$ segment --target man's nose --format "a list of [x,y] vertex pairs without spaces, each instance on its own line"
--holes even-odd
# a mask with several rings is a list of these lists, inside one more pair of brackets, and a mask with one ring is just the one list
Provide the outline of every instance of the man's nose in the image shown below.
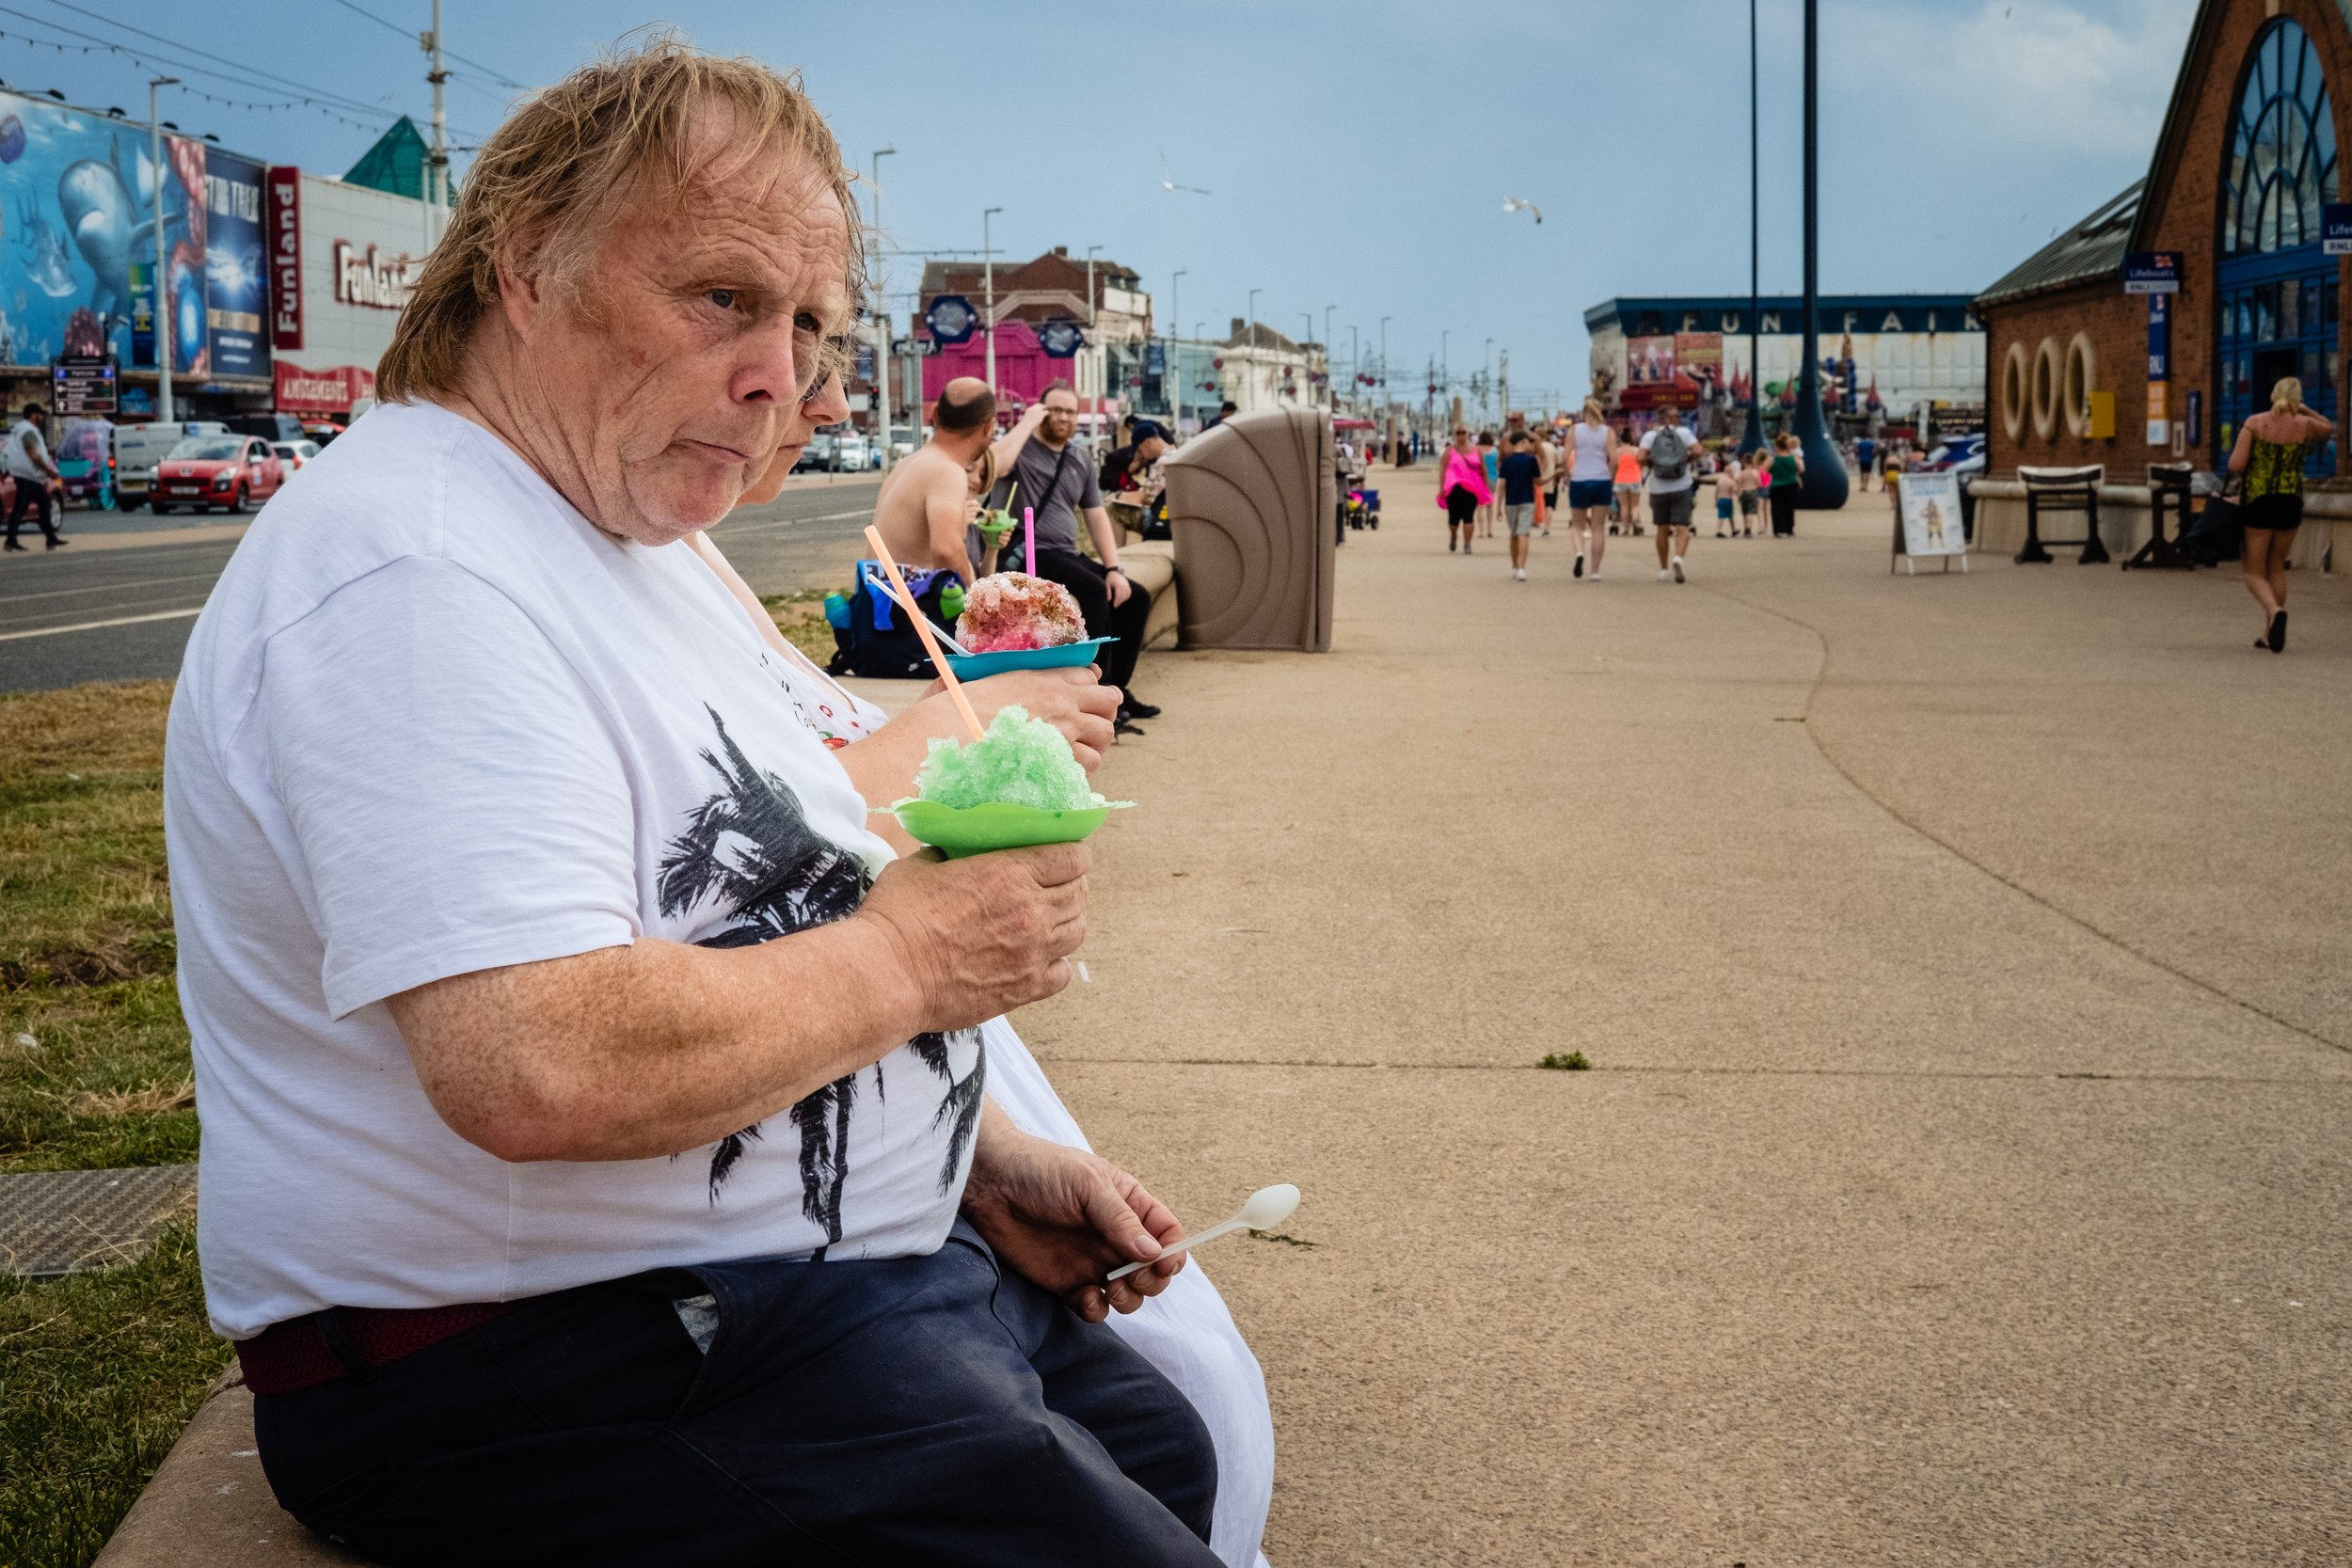
[[802,398],[797,377],[801,369],[790,316],[781,314],[759,324],[739,341],[739,357],[729,382],[730,400],[739,404],[796,404]]

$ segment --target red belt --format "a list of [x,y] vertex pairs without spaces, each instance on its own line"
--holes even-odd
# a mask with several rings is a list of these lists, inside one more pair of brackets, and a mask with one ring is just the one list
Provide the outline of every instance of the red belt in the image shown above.
[[504,1315],[513,1304],[485,1303],[416,1309],[333,1308],[275,1324],[235,1347],[246,1386],[257,1396],[295,1392],[389,1364]]

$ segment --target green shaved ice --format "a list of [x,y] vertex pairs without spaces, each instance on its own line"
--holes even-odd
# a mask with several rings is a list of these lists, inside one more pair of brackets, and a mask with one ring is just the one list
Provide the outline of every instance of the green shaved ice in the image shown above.
[[922,800],[959,809],[1001,801],[1045,810],[1085,809],[1104,804],[1104,798],[1092,790],[1067,739],[1052,724],[1029,717],[1021,706],[1009,705],[997,711],[981,739],[964,745],[952,738],[932,738],[915,784]]

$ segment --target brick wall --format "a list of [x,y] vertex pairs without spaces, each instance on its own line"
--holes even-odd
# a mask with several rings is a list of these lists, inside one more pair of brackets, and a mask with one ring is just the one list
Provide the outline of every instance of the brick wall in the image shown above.
[[[2326,73],[2340,147],[2339,198],[2352,201],[2352,33],[2336,0],[2212,0],[2199,56],[2186,62],[2172,134],[2143,199],[2139,231],[2142,249],[2180,251],[2184,258],[2183,290],[2172,299],[2170,418],[2182,419],[2191,388],[2201,393],[2205,428],[2193,432],[2188,456],[2201,466],[2217,464],[2224,455],[2212,450],[2217,370],[2216,266],[2219,227],[2218,199],[2229,118],[2252,42],[2272,16],[2292,18],[2311,35]],[[2119,276],[1988,309],[1989,467],[1996,473],[2011,472],[2018,464],[2106,464],[2111,479],[2135,479],[2150,461],[2170,461],[2169,451],[2146,445],[2145,302],[2123,294]],[[2116,392],[2116,436],[2099,441],[2073,434],[2061,414],[2049,439],[2039,436],[2028,415],[2020,438],[2010,438],[2003,417],[2010,345],[2021,344],[2031,361],[2043,339],[2055,339],[2062,375],[2065,350],[2077,332],[2088,335],[2095,354],[2095,388]],[[2352,276],[2339,263],[2340,320],[2352,325]],[[2340,397],[2339,408],[2352,408],[2352,398]]]

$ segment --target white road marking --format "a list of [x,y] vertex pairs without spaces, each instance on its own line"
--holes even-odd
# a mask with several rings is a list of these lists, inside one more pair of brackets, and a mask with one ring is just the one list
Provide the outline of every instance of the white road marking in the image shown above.
[[191,609],[180,610],[88,622],[65,626],[0,633],[0,641],[11,641],[181,618],[192,618],[201,613],[201,606]]
[[112,582],[78,588],[56,589],[19,594],[0,594],[0,604],[12,604],[33,599],[90,594],[200,580],[209,581],[215,580],[220,574],[215,572],[151,578],[133,578]]

